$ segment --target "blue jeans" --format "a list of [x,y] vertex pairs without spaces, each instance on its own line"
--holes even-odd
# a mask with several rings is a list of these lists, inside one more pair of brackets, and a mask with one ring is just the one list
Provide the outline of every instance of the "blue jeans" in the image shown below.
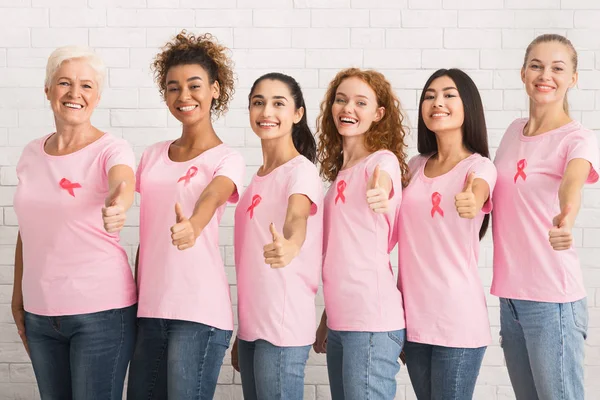
[[332,400],[385,400],[394,399],[396,392],[396,382],[395,378],[400,369],[399,358],[405,339],[405,330],[386,332],[367,332],[337,331],[329,329],[327,343],[327,364]]
[[417,343],[407,341],[404,350],[406,358],[406,364],[411,382],[418,400],[471,400],[479,372],[486,349],[486,347],[474,348],[456,348]]
[[138,318],[138,332],[134,355],[130,367],[127,396],[128,400],[168,399],[173,400],[204,400],[213,398],[221,366],[232,335],[232,331],[220,329],[199,323],[188,321],[152,318]]
[[265,340],[258,340],[251,342],[238,339],[238,355],[244,400],[251,400],[265,399],[274,400],[302,400],[304,391],[304,371],[311,346],[287,347],[276,346]]
[[25,312],[26,334],[33,367],[42,400],[66,400],[70,399],[93,400],[100,399],[121,400],[126,371],[133,352],[135,336],[135,324],[137,308],[133,305],[129,307],[85,314],[48,317]]
[[501,326],[501,341],[511,382],[518,400],[551,400],[584,399],[584,342],[587,334],[588,316],[586,299],[568,303],[552,303],[500,298]]

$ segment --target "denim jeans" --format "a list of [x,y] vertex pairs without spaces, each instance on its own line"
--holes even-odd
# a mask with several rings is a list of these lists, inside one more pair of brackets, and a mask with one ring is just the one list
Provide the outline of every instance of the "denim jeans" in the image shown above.
[[405,330],[385,332],[369,332],[337,331],[329,329],[328,333],[327,346],[327,364],[332,400],[385,400],[394,399],[396,392],[396,382],[395,378],[400,369],[399,358],[405,339]]
[[586,299],[568,303],[551,303],[500,298],[501,326],[501,341],[511,382],[518,400],[534,400],[538,399],[549,400],[584,399],[584,342],[587,334],[588,316]]
[[137,340],[129,374],[127,396],[128,400],[168,399],[173,400],[207,400],[213,398],[221,366],[232,335],[232,331],[220,329],[199,323],[188,321],[152,318],[139,318]]
[[417,343],[407,341],[404,350],[406,358],[406,364],[411,382],[418,400],[471,400],[479,372],[486,349],[486,347],[474,348],[456,348]]
[[71,399],[82,400],[121,400],[126,371],[133,352],[135,336],[136,305],[123,308],[85,314],[48,317],[25,312],[26,334],[33,367],[42,400],[67,400]]
[[287,347],[276,346],[265,340],[258,340],[251,342],[238,339],[238,354],[240,371],[242,382],[243,395],[245,400],[257,400],[261,399],[278,400],[302,400],[304,392],[304,372],[311,346]]

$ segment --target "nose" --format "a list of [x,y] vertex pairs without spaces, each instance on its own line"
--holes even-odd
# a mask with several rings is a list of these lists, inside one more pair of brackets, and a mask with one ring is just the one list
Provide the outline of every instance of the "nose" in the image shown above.
[[265,118],[272,116],[273,110],[272,104],[266,103],[263,108],[262,111],[262,117]]
[[191,97],[190,92],[190,91],[186,86],[182,87],[179,94],[179,98],[181,101],[189,99]]
[[542,72],[541,78],[544,80],[550,80],[551,78],[551,69],[549,68],[544,68]]
[[71,98],[79,98],[81,93],[79,85],[75,84],[71,84],[69,88],[69,92],[68,93]]

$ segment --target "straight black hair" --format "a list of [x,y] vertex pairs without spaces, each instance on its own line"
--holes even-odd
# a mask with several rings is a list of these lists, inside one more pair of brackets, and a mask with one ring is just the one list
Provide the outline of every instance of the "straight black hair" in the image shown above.
[[[483,104],[477,87],[473,81],[466,73],[459,69],[451,68],[453,69],[440,69],[433,73],[425,84],[419,101],[418,118],[418,132],[417,149],[420,154],[426,155],[434,153],[438,151],[435,133],[428,129],[424,121],[422,113],[422,105],[425,99],[426,91],[434,80],[441,77],[446,76],[453,80],[459,93],[464,109],[464,120],[462,128],[463,138],[463,145],[471,152],[480,154],[482,157],[490,158],[486,125]],[[480,241],[484,237],[489,225],[489,214],[486,214],[483,221],[479,234]]]
[[281,73],[273,72],[261,76],[254,82],[250,91],[248,98],[250,103],[254,91],[257,85],[264,80],[274,80],[279,81],[287,85],[294,101],[296,110],[303,108],[304,112],[301,120],[292,126],[292,137],[293,143],[297,151],[312,162],[316,163],[316,143],[313,134],[308,125],[307,118],[307,111],[302,91],[300,86],[296,80],[292,77]]

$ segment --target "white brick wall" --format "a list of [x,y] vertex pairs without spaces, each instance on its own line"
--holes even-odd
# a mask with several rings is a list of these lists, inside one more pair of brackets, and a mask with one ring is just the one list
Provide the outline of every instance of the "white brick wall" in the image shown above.
[[[600,132],[600,30],[597,23],[600,12],[599,0],[161,0],[0,0],[0,394],[3,399],[39,399],[32,370],[13,325],[10,312],[16,220],[11,204],[16,182],[15,165],[25,143],[52,130],[52,116],[42,90],[46,57],[57,45],[82,44],[96,47],[109,67],[106,91],[93,119],[96,125],[130,141],[139,157],[146,145],[179,135],[178,123],[170,115],[158,96],[149,68],[151,58],[165,41],[181,28],[212,33],[232,49],[238,77],[237,93],[226,117],[215,124],[225,142],[240,149],[247,160],[249,178],[261,162],[260,144],[247,124],[246,96],[252,81],[261,74],[275,69],[295,76],[304,87],[311,123],[327,84],[339,68],[351,66],[378,68],[393,82],[414,126],[419,89],[436,68],[457,66],[466,69],[479,86],[485,104],[491,144],[495,148],[510,120],[526,114],[527,102],[518,73],[525,47],[536,34],[549,31],[568,35],[580,51],[580,83],[570,96],[572,114],[587,126]],[[582,210],[574,233],[581,256],[590,304],[590,330],[586,350],[587,399],[600,398],[600,267],[600,187],[585,189]],[[494,343],[486,353],[474,398],[483,400],[506,400],[514,398],[498,343],[499,313],[497,299],[487,294]],[[311,353],[306,373],[306,399],[329,399],[325,358]],[[235,278],[232,242],[233,209],[226,210],[219,237],[235,304]],[[239,375],[234,374],[227,355],[219,380],[216,399],[242,399]],[[137,244],[138,209],[132,209],[121,239],[131,256]],[[487,237],[481,254],[480,275],[488,290],[492,273],[491,240]],[[398,377],[398,399],[415,399],[404,367]],[[324,303],[319,296],[316,307],[321,311]]]

